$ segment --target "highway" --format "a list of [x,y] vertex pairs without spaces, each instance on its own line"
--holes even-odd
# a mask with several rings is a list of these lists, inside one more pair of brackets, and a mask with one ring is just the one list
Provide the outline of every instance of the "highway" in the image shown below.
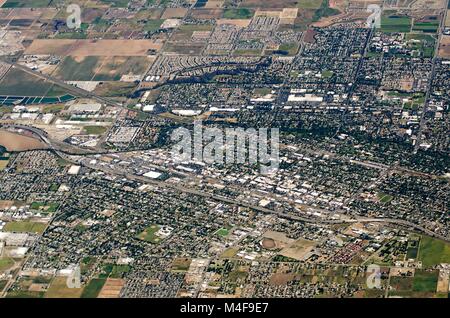
[[[66,144],[64,149],[60,149],[60,143],[55,143],[46,136],[42,130],[32,127],[27,126],[9,125],[15,128],[24,129],[31,131],[40,137],[42,141],[46,143],[50,149],[54,151],[59,156],[67,161],[109,174],[127,178],[127,179],[154,185],[163,188],[168,188],[185,193],[193,194],[208,199],[249,208],[261,213],[275,215],[279,217],[295,221],[317,224],[331,224],[354,223],[369,223],[374,222],[385,223],[393,225],[398,225],[427,234],[428,235],[450,242],[450,238],[443,236],[417,224],[415,224],[405,220],[388,218],[372,218],[341,215],[342,211],[338,211],[341,216],[339,219],[329,219],[314,217],[295,215],[266,208],[258,205],[250,204],[247,202],[230,198],[207,192],[202,191],[188,187],[184,183],[176,184],[129,173],[122,169],[111,169],[107,167],[89,164],[86,160],[75,160],[70,156],[74,154],[74,151],[68,151],[67,147],[74,147]],[[323,212],[323,210],[311,206],[303,205],[302,206],[313,211]],[[88,154],[85,149],[78,149],[84,151],[84,155]]]

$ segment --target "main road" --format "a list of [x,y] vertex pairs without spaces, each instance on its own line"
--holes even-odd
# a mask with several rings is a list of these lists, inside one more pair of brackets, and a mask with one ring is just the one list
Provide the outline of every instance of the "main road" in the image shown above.
[[[322,218],[296,215],[266,208],[258,205],[251,204],[247,202],[226,197],[212,193],[203,191],[188,187],[182,183],[180,185],[159,180],[152,179],[147,177],[130,173],[122,169],[112,169],[107,167],[91,164],[86,160],[72,158],[72,155],[85,155],[94,154],[80,148],[65,144],[65,148],[61,148],[61,142],[56,143],[48,138],[42,130],[34,127],[17,125],[8,125],[8,127],[27,130],[39,136],[44,143],[59,156],[67,161],[110,174],[127,178],[127,179],[154,185],[163,188],[168,188],[185,193],[197,195],[208,199],[249,208],[261,213],[275,215],[279,217],[295,221],[319,224],[365,223],[377,222],[398,225],[450,242],[450,238],[434,232],[422,226],[402,219],[382,218],[372,218],[341,215],[339,219]],[[305,205],[303,206],[313,211],[323,212],[321,210],[311,206]],[[85,153],[75,153],[82,150]],[[70,152],[68,148],[73,148]],[[77,149],[77,151],[72,150]]]

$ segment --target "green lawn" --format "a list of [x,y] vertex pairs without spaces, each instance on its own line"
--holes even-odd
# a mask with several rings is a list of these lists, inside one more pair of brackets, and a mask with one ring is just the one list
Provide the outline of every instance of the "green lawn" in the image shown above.
[[278,49],[279,51],[286,52],[287,55],[294,55],[298,52],[299,46],[297,43],[283,43],[285,44],[281,44]]
[[30,209],[48,213],[51,213],[56,212],[56,211],[59,206],[59,204],[58,203],[46,202],[34,202],[30,205]]
[[128,273],[131,269],[132,268],[128,265],[114,265],[111,272],[110,277],[113,278],[122,278],[123,276],[123,274]]
[[442,263],[450,263],[450,244],[438,239],[433,238],[428,236],[422,236],[420,243],[419,254],[418,258],[422,263],[424,267],[428,267]]
[[216,233],[217,234],[220,236],[227,236],[229,234],[229,230],[225,228],[223,228],[219,229]]
[[322,75],[322,78],[326,78],[324,79],[330,78],[332,77],[334,73],[333,72],[328,70],[324,70],[321,75]]

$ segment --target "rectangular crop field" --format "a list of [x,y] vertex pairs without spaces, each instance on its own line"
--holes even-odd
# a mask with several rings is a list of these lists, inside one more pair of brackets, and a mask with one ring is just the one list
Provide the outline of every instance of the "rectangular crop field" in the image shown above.
[[45,223],[41,223],[28,221],[12,221],[14,222],[9,222],[5,225],[4,230],[4,231],[11,232],[18,232],[37,233],[41,233],[45,230],[46,226],[46,224]]
[[111,40],[107,39],[99,40],[92,40],[58,39],[38,39],[33,41],[31,45],[26,49],[26,54],[50,54],[62,56],[137,56],[147,56],[150,50],[158,51],[162,47],[162,43],[156,43],[150,40],[143,39],[137,40],[126,40],[118,39]]

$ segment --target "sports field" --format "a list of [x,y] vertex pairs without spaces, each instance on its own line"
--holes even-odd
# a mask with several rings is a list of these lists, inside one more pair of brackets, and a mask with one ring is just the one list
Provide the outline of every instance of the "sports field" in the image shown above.
[[156,235],[156,232],[158,232],[160,228],[158,225],[153,224],[147,228],[141,233],[138,236],[139,239],[142,240],[152,243],[159,243],[161,239]]

